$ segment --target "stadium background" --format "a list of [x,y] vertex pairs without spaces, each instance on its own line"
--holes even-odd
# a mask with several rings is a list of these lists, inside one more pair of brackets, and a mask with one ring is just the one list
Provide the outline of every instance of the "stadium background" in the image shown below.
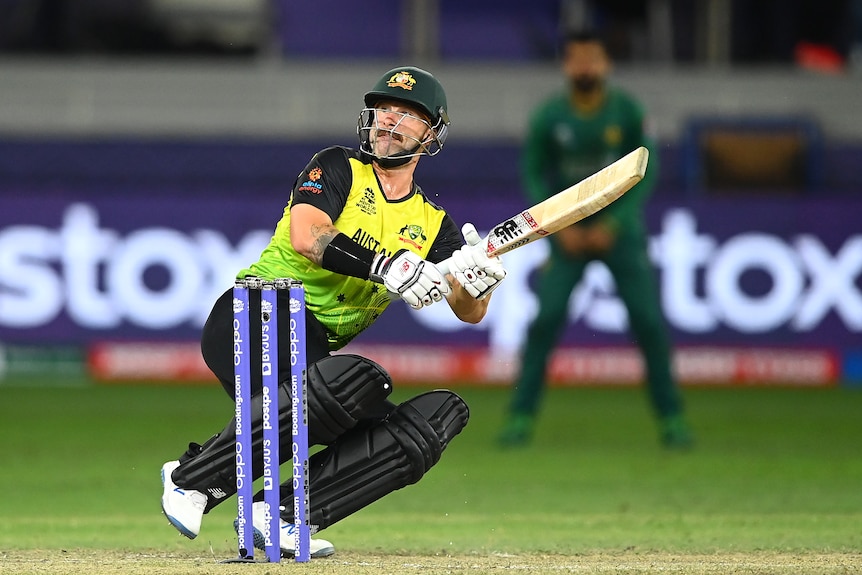
[[[209,381],[197,347],[198,332],[213,299],[265,244],[296,175],[316,149],[333,144],[352,145],[362,94],[382,69],[409,62],[431,69],[447,87],[453,123],[445,153],[419,163],[419,183],[457,217],[484,230],[524,206],[517,173],[518,148],[530,108],[560,84],[553,44],[562,30],[589,25],[609,33],[617,63],[613,80],[643,100],[659,143],[660,182],[649,213],[653,255],[661,274],[664,307],[677,345],[676,365],[685,384],[835,386],[862,382],[862,239],[857,221],[862,210],[862,4],[857,0],[809,2],[688,2],[661,0],[636,2],[395,0],[298,2],[254,0],[90,0],[77,2],[1,0],[0,13],[0,376],[13,381],[37,372],[62,378],[82,373],[103,381]],[[505,383],[510,376],[533,302],[528,280],[545,247],[538,243],[505,256],[512,275],[496,294],[489,317],[478,327],[455,326],[439,309],[416,314],[396,304],[356,345],[388,367],[397,381]],[[558,384],[637,383],[641,362],[626,338],[625,315],[603,268],[596,266],[573,300],[564,349],[556,356],[553,377]]]

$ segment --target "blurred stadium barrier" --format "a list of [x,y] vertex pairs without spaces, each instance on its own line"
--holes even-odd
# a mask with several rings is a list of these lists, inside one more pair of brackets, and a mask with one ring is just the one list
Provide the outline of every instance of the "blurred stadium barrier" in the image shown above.
[[[523,204],[516,165],[529,111],[562,81],[553,61],[553,34],[588,15],[573,2],[546,0],[531,3],[443,0],[426,3],[423,22],[417,1],[378,0],[372,29],[357,24],[369,16],[368,4],[337,0],[308,3],[255,0],[83,0],[76,2],[1,0],[0,9],[0,329],[5,372],[27,371],[27,366],[87,364],[99,377],[124,379],[117,357],[147,368],[140,356],[155,353],[151,378],[204,376],[194,358],[195,341],[212,300],[265,243],[297,172],[320,146],[354,143],[354,124],[371,77],[407,58],[433,70],[447,87],[453,124],[446,153],[420,164],[418,182],[461,220],[488,226]],[[643,14],[628,23],[606,5],[599,15],[619,33],[614,47],[625,52],[612,79],[642,99],[659,145],[660,182],[650,214],[655,256],[664,287],[664,307],[691,378],[707,367],[729,382],[743,373],[768,373],[773,380],[804,374],[813,382],[862,379],[860,272],[862,248],[857,219],[862,210],[862,126],[858,70],[844,66],[822,75],[788,61],[757,66],[730,65],[731,39],[714,27],[672,27],[673,46],[648,40],[661,26],[644,28]],[[513,357],[532,306],[528,280],[542,253],[524,249],[510,254],[511,277],[495,296],[495,304],[518,313],[493,312],[480,328],[454,327],[436,315],[416,316],[396,305],[364,339],[370,345],[389,346],[392,334],[411,345],[421,341],[487,351],[495,358]],[[576,350],[602,348],[628,358],[625,317],[601,268],[592,268],[570,311],[567,370],[599,378],[603,363],[583,363]],[[752,142],[724,132],[705,149],[691,136],[694,127],[776,125],[790,118],[806,118],[805,145],[787,139]],[[772,181],[740,186],[734,194],[715,193],[714,166],[763,170],[773,158]],[[632,361],[620,361],[621,370],[606,378],[628,381],[638,372]],[[678,37],[705,29],[720,48],[706,54],[701,37]],[[688,44],[690,55],[675,61],[679,41]],[[61,362],[59,349],[69,348],[78,360]],[[108,370],[94,357],[113,358]],[[469,370],[462,376],[486,378]]]

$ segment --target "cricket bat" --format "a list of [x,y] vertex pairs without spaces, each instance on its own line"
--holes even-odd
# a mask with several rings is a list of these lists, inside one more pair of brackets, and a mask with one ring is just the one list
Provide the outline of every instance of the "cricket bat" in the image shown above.
[[[532,207],[515,215],[495,226],[483,240],[487,256],[498,256],[554,233],[599,211],[623,195],[644,177],[648,161],[648,149],[640,147],[592,175]],[[435,265],[444,274],[449,273],[449,258]]]

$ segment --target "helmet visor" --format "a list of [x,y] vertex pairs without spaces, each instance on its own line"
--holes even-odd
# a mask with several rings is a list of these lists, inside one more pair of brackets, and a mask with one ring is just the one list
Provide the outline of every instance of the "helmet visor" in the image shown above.
[[401,158],[424,155],[434,156],[442,148],[447,128],[444,123],[441,138],[440,122],[436,128],[428,120],[412,114],[380,107],[381,108],[364,108],[360,114],[357,127],[361,150],[379,159]]

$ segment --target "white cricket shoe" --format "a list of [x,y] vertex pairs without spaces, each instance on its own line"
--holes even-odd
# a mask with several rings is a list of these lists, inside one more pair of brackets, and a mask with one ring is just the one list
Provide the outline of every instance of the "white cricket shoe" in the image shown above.
[[[263,533],[265,529],[265,505],[263,501],[253,502],[252,509],[253,540],[255,548],[265,551],[265,541]],[[295,525],[279,518],[280,530],[280,541],[281,557],[286,558],[291,558],[295,556]],[[310,557],[315,558],[329,557],[335,553],[335,549],[332,543],[326,540],[311,538],[310,543]],[[238,530],[238,521],[234,520],[234,529]]]
[[161,471],[163,486],[162,509],[169,522],[184,536],[193,539],[199,534],[203,515],[207,504],[207,496],[199,491],[180,488],[172,481],[171,474],[180,464],[177,459],[164,464]]

